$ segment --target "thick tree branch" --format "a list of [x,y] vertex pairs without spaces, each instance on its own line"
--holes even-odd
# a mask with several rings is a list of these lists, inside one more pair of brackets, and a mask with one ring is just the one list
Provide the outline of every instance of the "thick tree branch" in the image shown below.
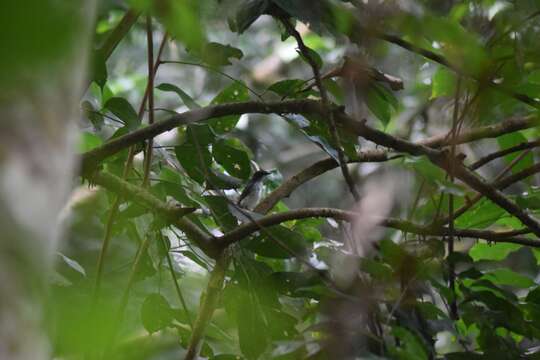
[[[537,126],[540,124],[538,115],[534,114],[523,117],[513,117],[494,124],[475,128],[464,131],[457,135],[454,141],[456,145],[471,142],[482,139],[498,137],[502,135]],[[421,144],[432,147],[440,147],[448,145],[451,145],[446,134],[435,136],[418,142]]]
[[[92,166],[101,160],[132,144],[157,135],[180,125],[206,120],[210,118],[234,114],[253,113],[325,113],[320,102],[311,100],[291,101],[268,103],[247,102],[219,105],[190,111],[176,115],[166,120],[136,131],[111,141],[101,147],[88,152],[84,156],[86,171],[92,171]],[[448,153],[434,149],[422,144],[418,144],[397,138],[378,130],[372,128],[366,125],[365,121],[358,121],[349,117],[344,113],[339,111],[335,113],[337,120],[341,121],[348,129],[374,143],[416,156],[426,155],[433,163],[448,171],[450,164]],[[536,234],[540,236],[540,223],[507,198],[499,191],[487,183],[481,178],[461,164],[456,164],[455,176],[475,190],[483,194],[495,203],[522,221],[524,225],[529,226]]]
[[320,102],[313,100],[295,100],[289,101],[267,103],[257,102],[243,102],[217,105],[196,109],[175,115],[168,119],[156,122],[152,125],[136,130],[125,135],[114,139],[99,147],[85,153],[82,159],[83,171],[87,172],[92,170],[96,166],[104,159],[132,145],[146,140],[179,126],[208,120],[214,118],[230,115],[239,115],[251,113],[279,114],[292,113],[323,113]]
[[[349,222],[360,215],[354,212],[331,208],[305,208],[278,213],[265,216],[257,220],[257,223],[250,222],[240,226],[237,228],[216,239],[220,246],[224,248],[247,237],[248,236],[260,230],[260,227],[267,227],[280,224],[287,221],[316,217],[331,218]],[[486,230],[464,229],[454,229],[453,234],[458,237],[478,238],[494,242],[508,242],[521,244],[536,247],[540,247],[540,240],[526,238],[517,236],[528,232],[528,230],[523,230],[503,232],[498,232]],[[422,226],[406,221],[394,219],[381,219],[381,226],[416,234],[428,236],[445,236],[450,233],[450,229],[446,227],[442,227]]]
[[[297,114],[308,113],[321,114],[323,109],[321,103],[315,100],[291,100],[287,101],[266,103],[252,101],[210,106],[181,113],[147,127],[142,128],[111,140],[99,147],[84,153],[82,157],[82,164],[83,170],[90,171],[104,159],[130,146],[149,139],[179,126],[197,122],[207,121],[212,118],[230,115],[239,115],[253,113]],[[486,138],[491,138],[516,131],[536,126],[540,123],[535,115],[521,118],[515,118],[504,121],[499,124],[481,127],[464,132],[454,140],[459,144]],[[420,141],[419,144],[434,147],[438,147],[449,144],[445,134]]]
[[[254,211],[264,214],[270,210],[281,200],[287,197],[298,187],[312,179],[326,172],[336,168],[338,165],[333,158],[328,158],[317,162],[287,180],[258,204]],[[454,144],[460,144],[486,138],[494,138],[509,133],[536,126],[538,123],[536,116],[530,116],[519,118],[512,118],[496,124],[476,128],[465,131],[455,137]],[[390,159],[386,150],[371,150],[359,153],[358,159],[353,159],[348,163],[361,162],[382,162]],[[445,135],[438,135],[419,141],[420,144],[436,148],[451,145],[451,140]]]
[[[175,226],[184,232],[208,255],[214,258],[218,258],[220,253],[229,245],[238,241],[261,229],[261,227],[267,227],[292,220],[314,217],[328,217],[350,222],[358,214],[353,212],[330,208],[310,208],[294,210],[265,216],[255,222],[246,223],[218,238],[213,237],[205,233],[194,224],[181,216],[193,211],[189,208],[179,208],[167,205],[142,188],[127,182],[113,175],[102,172],[96,174],[93,179],[98,184],[110,190],[129,198],[135,202],[151,210],[161,214]],[[497,242],[509,242],[536,247],[540,247],[540,241],[517,236],[528,232],[528,230],[522,230],[503,232],[498,232],[486,230],[464,229],[455,229],[454,236],[476,238]],[[406,221],[394,219],[381,219],[381,226],[416,234],[430,236],[446,236],[449,232],[448,227],[436,226],[422,226]]]

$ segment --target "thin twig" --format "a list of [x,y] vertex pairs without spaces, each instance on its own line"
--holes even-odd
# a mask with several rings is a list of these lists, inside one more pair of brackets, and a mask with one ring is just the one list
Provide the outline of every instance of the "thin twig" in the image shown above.
[[328,116],[330,133],[338,154],[339,165],[346,182],[351,193],[356,201],[360,201],[360,196],[347,167],[347,163],[333,113],[330,109],[330,104],[326,90],[322,83],[319,66],[313,56],[309,49],[305,44],[300,34],[289,21],[288,19],[280,19],[290,35],[294,37],[298,45],[299,51],[308,62],[312,69],[316,83],[320,93],[323,106],[323,114]]
[[[447,248],[448,254],[448,282],[450,290],[453,296],[450,304],[450,316],[453,320],[457,320],[459,318],[458,314],[457,301],[455,289],[455,267],[452,259],[454,252],[454,195],[450,192],[448,197],[449,215],[449,232]],[[458,134],[459,109],[459,105],[461,82],[461,78],[459,75],[455,93],[453,117],[451,135],[450,137],[452,144],[450,148],[450,158],[451,160],[448,173],[450,182],[453,184],[455,180],[454,173],[454,169],[456,158],[456,145],[454,140]]]
[[186,61],[172,60],[162,60],[159,64],[176,64],[192,66],[200,67],[209,70],[227,78],[233,81],[246,89],[254,95],[260,100],[262,100],[262,95],[257,92],[243,82],[214,67],[205,64]]
[[[152,17],[148,15],[146,17],[147,47],[148,78],[148,83],[147,87],[148,91],[148,124],[150,125],[154,123],[154,82],[155,72],[157,64],[154,66],[153,43]],[[147,187],[149,183],[149,178],[152,159],[153,145],[153,138],[149,138],[147,142],[144,161],[143,172],[143,187]],[[163,46],[166,41],[162,41]],[[159,50],[162,50],[161,46]],[[165,40],[166,35],[164,37]]]
[[165,239],[161,233],[159,233],[160,238],[163,246],[166,251],[166,258],[176,292],[186,316],[186,318],[192,331],[193,329],[193,325],[189,311],[185,300],[178,283],[178,279],[174,270],[173,264],[169,250],[166,245]]
[[512,147],[495,152],[489,154],[473,163],[468,167],[472,170],[475,170],[494,160],[512,153],[533,148],[540,146],[540,140],[535,140],[537,141],[526,142],[513,146]]

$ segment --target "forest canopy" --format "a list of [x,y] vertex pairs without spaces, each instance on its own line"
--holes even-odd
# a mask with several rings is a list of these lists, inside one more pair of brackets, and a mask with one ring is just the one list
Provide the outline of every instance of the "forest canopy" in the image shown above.
[[[502,1],[356,0],[102,0],[94,14],[84,14],[92,24],[84,91],[67,91],[77,105],[76,172],[70,177],[71,195],[60,215],[64,236],[46,283],[49,290],[41,305],[52,358],[67,359],[540,359],[540,204],[538,148],[540,96],[540,2],[529,0]],[[54,10],[33,0],[44,16],[35,18],[12,1],[9,19],[4,19],[27,43],[7,36],[5,56],[0,57],[0,99],[27,92],[28,69],[39,68],[68,51],[74,39],[66,30],[79,28],[69,5]]]

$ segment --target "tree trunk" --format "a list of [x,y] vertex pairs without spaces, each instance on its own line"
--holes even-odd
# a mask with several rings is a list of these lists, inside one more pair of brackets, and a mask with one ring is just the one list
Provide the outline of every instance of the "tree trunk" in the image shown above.
[[49,348],[42,321],[43,303],[46,293],[46,280],[55,256],[62,231],[59,222],[59,216],[72,185],[76,166],[75,147],[77,132],[75,120],[87,66],[86,60],[90,42],[90,30],[94,24],[95,0],[85,0],[65,2],[33,0],[27,2],[7,1],[0,5],[0,12],[7,23],[0,37],[3,49],[0,64],[0,216],[0,355],[0,359],[50,359]]

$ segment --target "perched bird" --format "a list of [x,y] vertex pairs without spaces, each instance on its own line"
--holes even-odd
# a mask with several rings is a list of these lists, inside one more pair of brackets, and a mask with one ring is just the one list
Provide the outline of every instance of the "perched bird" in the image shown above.
[[262,188],[263,182],[266,176],[272,173],[265,170],[257,170],[248,182],[237,201],[237,205],[250,210],[256,206],[259,201],[262,194]]

